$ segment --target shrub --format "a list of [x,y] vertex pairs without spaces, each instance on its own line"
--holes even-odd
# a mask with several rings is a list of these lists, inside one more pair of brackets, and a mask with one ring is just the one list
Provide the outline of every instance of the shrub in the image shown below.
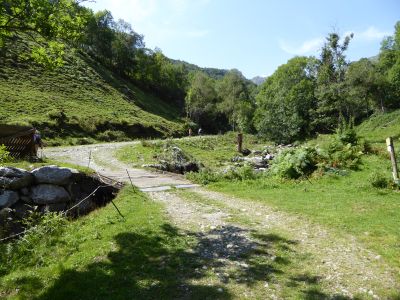
[[274,161],[271,167],[271,173],[280,177],[290,179],[295,179],[312,174],[317,168],[318,158],[319,160],[319,155],[316,148],[304,147],[299,148],[293,148],[282,151]]
[[374,173],[369,176],[368,180],[373,187],[376,188],[382,188],[380,189],[386,188],[390,186],[390,181],[388,178],[388,177],[381,173]]
[[222,175],[224,179],[241,181],[246,180],[251,180],[255,179],[260,176],[254,171],[254,170],[251,166],[247,165],[240,167],[234,167],[229,169],[226,173]]
[[342,168],[357,169],[361,163],[361,158],[363,154],[371,151],[370,145],[365,141],[359,139],[354,129],[345,127],[345,129],[338,130],[331,140],[326,149],[323,149],[321,153],[324,158],[320,165],[327,168],[331,167],[336,168]]
[[107,131],[102,132],[97,135],[97,138],[102,141],[108,141],[106,142],[117,141],[123,141],[128,140],[128,139],[123,131],[109,130],[105,130]]
[[12,157],[11,157],[9,152],[7,151],[5,146],[4,145],[0,145],[0,164],[6,163],[11,161],[12,159]]
[[221,181],[223,177],[220,173],[214,172],[211,170],[207,168],[203,168],[198,172],[190,172],[185,174],[186,178],[187,178],[192,181],[199,184],[206,185],[210,183]]

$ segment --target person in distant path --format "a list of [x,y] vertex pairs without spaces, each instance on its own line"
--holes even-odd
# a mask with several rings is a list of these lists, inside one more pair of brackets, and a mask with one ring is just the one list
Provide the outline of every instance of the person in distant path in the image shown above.
[[188,136],[192,136],[192,128],[189,128],[188,134],[190,135]]
[[36,128],[33,137],[34,147],[34,154],[37,158],[38,156],[38,152],[39,146],[42,150],[43,148],[43,144],[40,133]]
[[199,128],[198,130],[198,134],[199,136],[202,135],[202,128]]

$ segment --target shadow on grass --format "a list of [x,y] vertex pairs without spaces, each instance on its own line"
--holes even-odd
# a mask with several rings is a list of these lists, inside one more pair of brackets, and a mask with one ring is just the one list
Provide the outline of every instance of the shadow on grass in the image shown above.
[[256,283],[283,283],[289,281],[288,288],[305,299],[347,299],[346,297],[326,294],[319,289],[320,276],[301,274],[290,277],[290,274],[285,274],[292,263],[289,255],[278,256],[276,250],[283,249],[282,253],[296,253],[294,248],[296,242],[271,234],[262,235],[236,226],[224,226],[203,232],[180,231],[169,224],[164,224],[156,231],[145,231],[140,233],[128,232],[121,233],[115,236],[115,249],[106,256],[93,258],[92,263],[76,269],[64,269],[52,286],[43,291],[43,284],[36,278],[25,277],[14,283],[19,287],[19,295],[37,299],[205,299],[231,299],[239,296],[228,291],[225,284],[233,283],[252,289]]

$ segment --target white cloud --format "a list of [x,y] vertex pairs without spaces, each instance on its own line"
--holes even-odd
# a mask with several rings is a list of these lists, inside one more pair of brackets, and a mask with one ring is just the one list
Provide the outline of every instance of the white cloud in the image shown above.
[[355,40],[356,38],[361,40],[368,41],[382,40],[385,36],[391,35],[391,33],[389,32],[381,31],[373,26],[370,26],[365,30],[361,32],[354,32],[354,36]]
[[320,37],[312,39],[311,39],[304,42],[300,45],[297,46],[289,45],[286,41],[282,40],[279,41],[280,47],[282,50],[290,54],[298,55],[302,55],[314,53],[322,47],[324,41],[324,37]]

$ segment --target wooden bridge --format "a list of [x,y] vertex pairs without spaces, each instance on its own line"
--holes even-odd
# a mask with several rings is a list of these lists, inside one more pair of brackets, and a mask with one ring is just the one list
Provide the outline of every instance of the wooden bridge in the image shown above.
[[30,156],[34,154],[34,142],[33,138],[35,130],[33,127],[26,126],[10,125],[0,125],[0,145],[4,145],[13,157],[23,157]]

